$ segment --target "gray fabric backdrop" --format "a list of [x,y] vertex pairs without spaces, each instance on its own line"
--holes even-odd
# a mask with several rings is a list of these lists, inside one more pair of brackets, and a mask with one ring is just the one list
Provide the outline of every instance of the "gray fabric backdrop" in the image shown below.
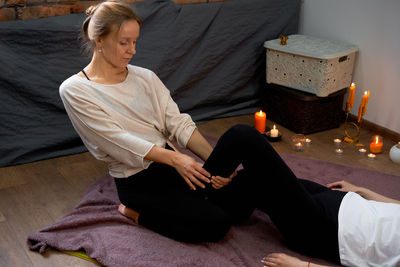
[[[260,94],[265,85],[265,54],[264,41],[276,38],[281,34],[297,33],[300,0],[237,0],[204,4],[179,5],[167,0],[149,0],[133,4],[138,14],[144,21],[132,64],[152,69],[167,86],[182,112],[189,113],[196,122],[202,122],[217,118],[252,113],[259,107]],[[59,156],[86,151],[67,117],[58,93],[58,88],[62,81],[81,70],[89,62],[89,58],[81,54],[79,36],[80,26],[84,19],[83,13],[35,20],[0,22],[0,166],[19,164]]]

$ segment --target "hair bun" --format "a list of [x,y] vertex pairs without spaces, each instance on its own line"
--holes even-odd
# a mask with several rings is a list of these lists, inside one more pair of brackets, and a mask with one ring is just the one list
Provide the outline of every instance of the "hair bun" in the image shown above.
[[99,4],[95,4],[97,5],[93,5],[87,8],[85,12],[87,16],[92,16],[95,12],[99,6]]

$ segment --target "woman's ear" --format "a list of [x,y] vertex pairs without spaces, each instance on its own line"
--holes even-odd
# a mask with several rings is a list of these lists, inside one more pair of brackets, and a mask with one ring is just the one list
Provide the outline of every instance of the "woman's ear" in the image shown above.
[[99,38],[95,40],[96,48],[97,51],[101,53],[102,52],[103,40],[104,39]]

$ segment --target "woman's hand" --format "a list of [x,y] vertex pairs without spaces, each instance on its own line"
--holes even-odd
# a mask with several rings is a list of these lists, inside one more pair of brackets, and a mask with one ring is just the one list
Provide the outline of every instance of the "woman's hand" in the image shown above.
[[196,190],[196,185],[202,188],[205,188],[205,185],[201,181],[208,183],[211,183],[209,178],[211,175],[204,169],[200,163],[195,161],[192,157],[186,155],[176,151],[176,155],[173,160],[173,166],[178,172],[189,186],[192,190]]
[[359,186],[356,186],[346,181],[342,180],[343,181],[338,181],[333,183],[327,184],[327,187],[332,189],[335,190],[346,192],[357,192],[361,189],[360,188]]
[[341,180],[343,181],[340,181],[328,184],[327,187],[328,187],[334,190],[337,190],[345,192],[354,192],[358,194],[364,198],[368,200],[372,200],[382,202],[400,204],[400,200],[390,198],[375,192],[369,189],[364,187],[356,186],[348,182]]
[[212,187],[215,189],[219,189],[229,184],[232,180],[237,174],[236,170],[235,172],[231,174],[229,178],[225,178],[220,176],[212,176],[211,179]]

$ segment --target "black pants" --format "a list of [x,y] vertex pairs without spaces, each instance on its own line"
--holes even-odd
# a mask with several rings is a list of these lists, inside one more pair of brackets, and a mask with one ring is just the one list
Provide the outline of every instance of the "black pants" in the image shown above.
[[255,208],[266,212],[282,234],[290,247],[302,253],[332,260],[339,262],[338,245],[338,212],[341,201],[345,193],[331,190],[314,182],[297,178],[264,137],[251,127],[244,125],[236,125],[227,131],[219,140],[203,167],[212,174],[227,177],[242,163],[243,168],[227,187],[215,191],[209,184],[206,189],[191,190],[174,168],[153,162],[148,169],[125,179],[115,179],[120,200],[126,206],[136,210],[140,213],[139,224],[174,239],[191,242],[216,241],[223,237],[232,224],[239,223],[249,217]]

